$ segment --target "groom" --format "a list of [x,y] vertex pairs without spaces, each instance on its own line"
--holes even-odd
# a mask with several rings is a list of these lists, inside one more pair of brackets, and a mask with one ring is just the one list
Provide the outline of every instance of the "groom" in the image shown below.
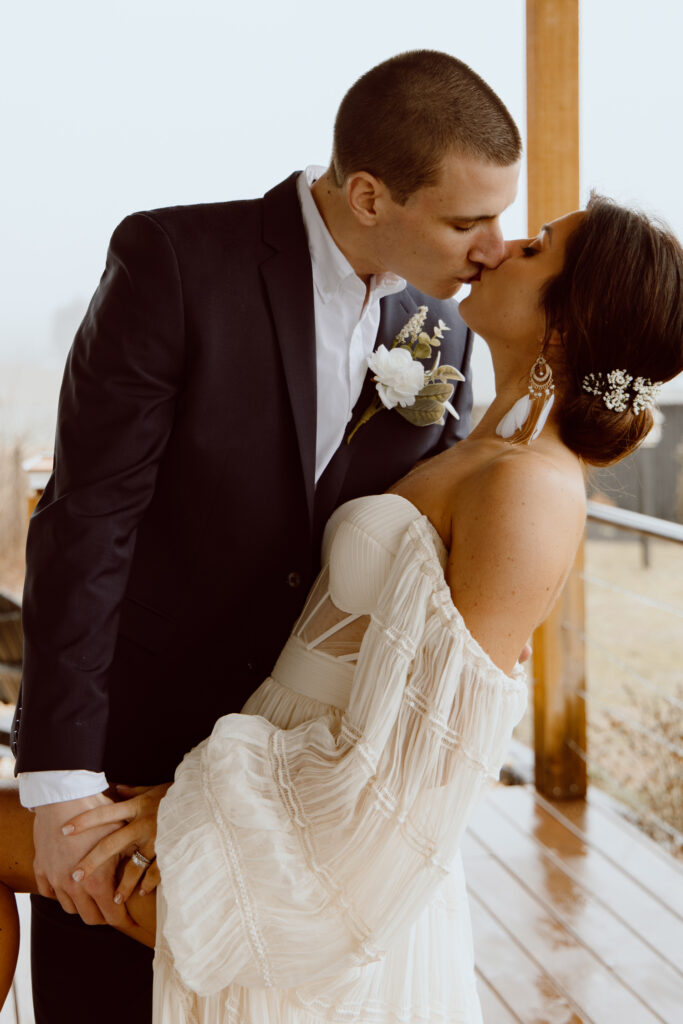
[[458,385],[452,401],[461,419],[417,427],[386,408],[346,439],[376,393],[366,360],[378,343],[387,346],[420,305],[428,306],[427,331],[442,319],[450,329],[442,340],[442,361],[468,372],[471,338],[449,296],[504,256],[498,217],[515,197],[520,157],[520,134],[498,96],[463,63],[445,54],[420,51],[400,55],[371,70],[350,89],[337,115],[331,166],[295,173],[260,200],[158,210],[130,216],[114,231],[104,273],[69,354],[60,399],[54,473],[31,522],[24,603],[25,663],[14,736],[23,803],[35,809],[36,872],[42,896],[34,897],[32,948],[36,1023],[71,1021],[149,1022],[151,953],[105,925],[126,917],[112,899],[115,863],[81,886],[70,878],[75,862],[103,833],[63,838],[60,827],[69,816],[107,800],[108,783],[150,784],[170,780],[184,753],[208,734],[218,716],[237,711],[271,669],[317,572],[324,521],[339,503],[362,494],[382,492],[417,461],[456,442],[469,431],[470,383]]

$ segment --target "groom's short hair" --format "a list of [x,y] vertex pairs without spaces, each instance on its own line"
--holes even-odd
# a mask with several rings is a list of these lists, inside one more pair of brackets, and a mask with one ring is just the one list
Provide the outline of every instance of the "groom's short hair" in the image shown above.
[[337,185],[341,187],[348,175],[361,170],[372,174],[386,185],[395,201],[402,205],[419,188],[437,183],[443,157],[450,151],[501,166],[508,166],[520,160],[522,148],[519,131],[507,108],[487,83],[462,61],[448,54],[427,50],[416,50],[397,55],[369,70],[349,89],[340,106],[335,123],[332,169]]

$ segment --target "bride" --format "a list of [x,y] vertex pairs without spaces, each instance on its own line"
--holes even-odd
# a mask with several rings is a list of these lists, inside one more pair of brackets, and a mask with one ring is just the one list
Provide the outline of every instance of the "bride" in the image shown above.
[[[534,240],[511,243],[501,266],[483,272],[459,307],[466,322],[490,343],[498,396],[468,440],[416,467],[387,494],[355,499],[333,513],[325,533],[322,571],[276,667],[239,713],[219,719],[210,737],[185,756],[172,786],[124,792],[122,801],[87,812],[64,827],[74,833],[109,821],[127,823],[99,843],[73,874],[77,882],[115,851],[129,856],[117,889],[131,916],[127,934],[155,947],[155,1021],[159,1024],[238,1022],[480,1022],[469,919],[458,845],[470,814],[488,780],[497,777],[512,730],[524,711],[527,688],[516,655],[553,605],[569,572],[585,523],[584,465],[615,462],[636,447],[650,429],[656,387],[683,370],[683,251],[673,236],[637,214],[594,196],[586,209],[552,222]],[[31,815],[20,806],[13,785],[1,793],[0,886],[0,1000],[10,986],[18,938],[12,891],[33,891]]]

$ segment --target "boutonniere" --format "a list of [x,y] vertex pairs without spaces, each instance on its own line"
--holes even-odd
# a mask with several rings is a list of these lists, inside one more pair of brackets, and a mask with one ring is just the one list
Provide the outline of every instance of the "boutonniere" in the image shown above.
[[398,333],[389,349],[382,345],[368,358],[368,365],[374,374],[376,393],[371,403],[347,437],[348,444],[358,429],[382,409],[393,409],[414,425],[424,426],[439,422],[443,424],[446,411],[458,419],[458,413],[449,402],[455,388],[449,381],[464,381],[465,377],[460,371],[449,365],[439,366],[440,355],[438,351],[431,369],[426,369],[420,360],[430,358],[433,349],[440,346],[443,333],[451,329],[440,319],[430,336],[422,329],[428,313],[428,306],[421,306]]

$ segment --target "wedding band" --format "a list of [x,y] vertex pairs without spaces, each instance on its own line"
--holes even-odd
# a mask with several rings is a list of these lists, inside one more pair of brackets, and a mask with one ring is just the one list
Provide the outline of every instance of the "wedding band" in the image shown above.
[[145,857],[140,851],[136,849],[132,855],[131,858],[132,861],[137,867],[146,869],[152,864],[152,860]]

